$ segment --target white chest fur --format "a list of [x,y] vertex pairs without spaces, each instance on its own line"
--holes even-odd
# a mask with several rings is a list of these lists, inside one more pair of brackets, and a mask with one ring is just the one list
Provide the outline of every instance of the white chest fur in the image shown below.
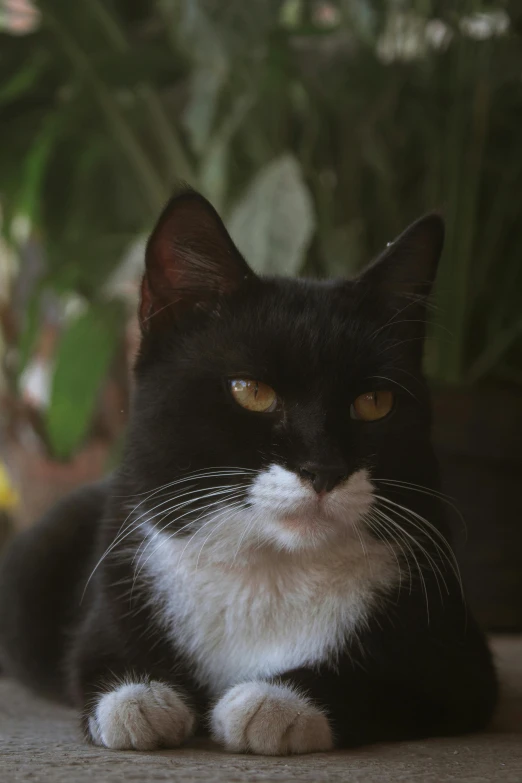
[[310,665],[335,657],[347,639],[356,633],[367,618],[381,591],[389,589],[396,581],[397,565],[389,551],[383,544],[367,538],[364,552],[356,539],[349,537],[343,545],[298,552],[281,552],[272,548],[242,553],[231,563],[216,560],[195,541],[193,546],[161,534],[152,545],[153,554],[147,559],[145,569],[152,588],[152,598],[161,623],[175,645],[194,661],[197,677],[217,695],[237,683],[249,679],[273,676],[303,665]]

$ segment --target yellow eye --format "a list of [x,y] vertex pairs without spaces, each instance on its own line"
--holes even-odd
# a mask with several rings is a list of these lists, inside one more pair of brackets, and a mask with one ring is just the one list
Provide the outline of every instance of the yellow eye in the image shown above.
[[244,408],[253,412],[266,413],[272,412],[277,408],[278,399],[275,391],[268,385],[258,381],[246,379],[233,379],[229,382],[231,392],[236,402]]
[[350,413],[352,418],[364,421],[375,421],[384,418],[392,410],[394,402],[394,394],[390,391],[382,390],[365,393],[356,398],[350,409]]

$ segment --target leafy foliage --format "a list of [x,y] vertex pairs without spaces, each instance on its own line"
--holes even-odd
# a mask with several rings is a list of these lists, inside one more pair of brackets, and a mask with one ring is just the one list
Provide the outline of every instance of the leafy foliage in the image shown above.
[[54,448],[54,455],[60,459],[68,458],[84,439],[92,417],[100,388],[118,343],[118,326],[122,318],[121,308],[115,303],[91,307],[85,314],[78,317],[63,334],[58,346],[49,407],[46,412],[45,423],[48,437]]
[[291,155],[283,155],[261,169],[237,205],[230,214],[229,227],[232,236],[241,251],[257,272],[264,274],[297,274],[300,270],[314,227],[313,209],[309,193],[301,177],[298,162]]
[[[432,379],[441,382],[474,382],[491,375],[522,375],[522,231],[518,214],[522,195],[522,161],[518,133],[522,110],[520,85],[522,21],[516,3],[471,1],[461,5],[439,0],[398,3],[393,0],[161,0],[145,4],[132,0],[40,0],[41,24],[33,34],[16,37],[0,32],[0,191],[7,235],[13,237],[14,217],[25,214],[45,247],[46,273],[37,290],[80,294],[96,314],[102,305],[100,292],[134,237],[146,233],[177,182],[182,179],[203,190],[225,214],[241,248],[259,269],[278,273],[351,274],[424,210],[442,206],[448,220],[448,238],[439,281],[427,363]],[[109,346],[113,349],[123,320],[112,317],[92,334],[104,343],[94,377],[101,379]],[[70,381],[66,404],[88,418],[97,389]],[[66,432],[67,405],[56,402],[49,413],[49,433]],[[87,337],[78,323],[64,336],[61,350],[76,354]],[[64,447],[62,435],[53,441],[57,453],[75,449],[87,426],[84,421]],[[67,388],[65,364],[55,389]]]

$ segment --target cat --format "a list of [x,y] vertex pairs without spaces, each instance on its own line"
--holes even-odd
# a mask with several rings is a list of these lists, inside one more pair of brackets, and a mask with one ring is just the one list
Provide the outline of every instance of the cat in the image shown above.
[[248,267],[211,204],[193,190],[183,190],[168,203],[147,244],[139,314],[142,332],[127,442],[119,469],[99,484],[76,491],[34,527],[15,537],[0,566],[0,660],[4,670],[40,694],[72,704],[81,711],[83,731],[91,742],[108,748],[144,750],[178,747],[199,728],[230,751],[275,755],[321,751],[375,742],[470,732],[486,727],[496,704],[496,675],[487,643],[467,608],[453,551],[430,436],[430,400],[422,369],[426,308],[444,239],[444,220],[434,212],[409,227],[354,280],[261,278]]

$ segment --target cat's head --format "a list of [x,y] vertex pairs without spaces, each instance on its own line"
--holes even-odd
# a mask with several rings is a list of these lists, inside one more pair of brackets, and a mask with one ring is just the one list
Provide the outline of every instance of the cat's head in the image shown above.
[[145,504],[149,522],[160,527],[184,529],[187,534],[202,528],[230,533],[224,538],[296,550],[352,533],[367,518],[378,494],[386,492],[385,481],[407,481],[430,487],[435,467],[429,442],[430,406],[421,366],[427,303],[443,242],[443,219],[430,213],[405,230],[357,279],[320,281],[259,277],[248,267],[212,206],[196,192],[184,191],[168,204],[148,242],[140,311],[142,342],[136,369],[136,397],[124,469],[138,491],[151,493]]

